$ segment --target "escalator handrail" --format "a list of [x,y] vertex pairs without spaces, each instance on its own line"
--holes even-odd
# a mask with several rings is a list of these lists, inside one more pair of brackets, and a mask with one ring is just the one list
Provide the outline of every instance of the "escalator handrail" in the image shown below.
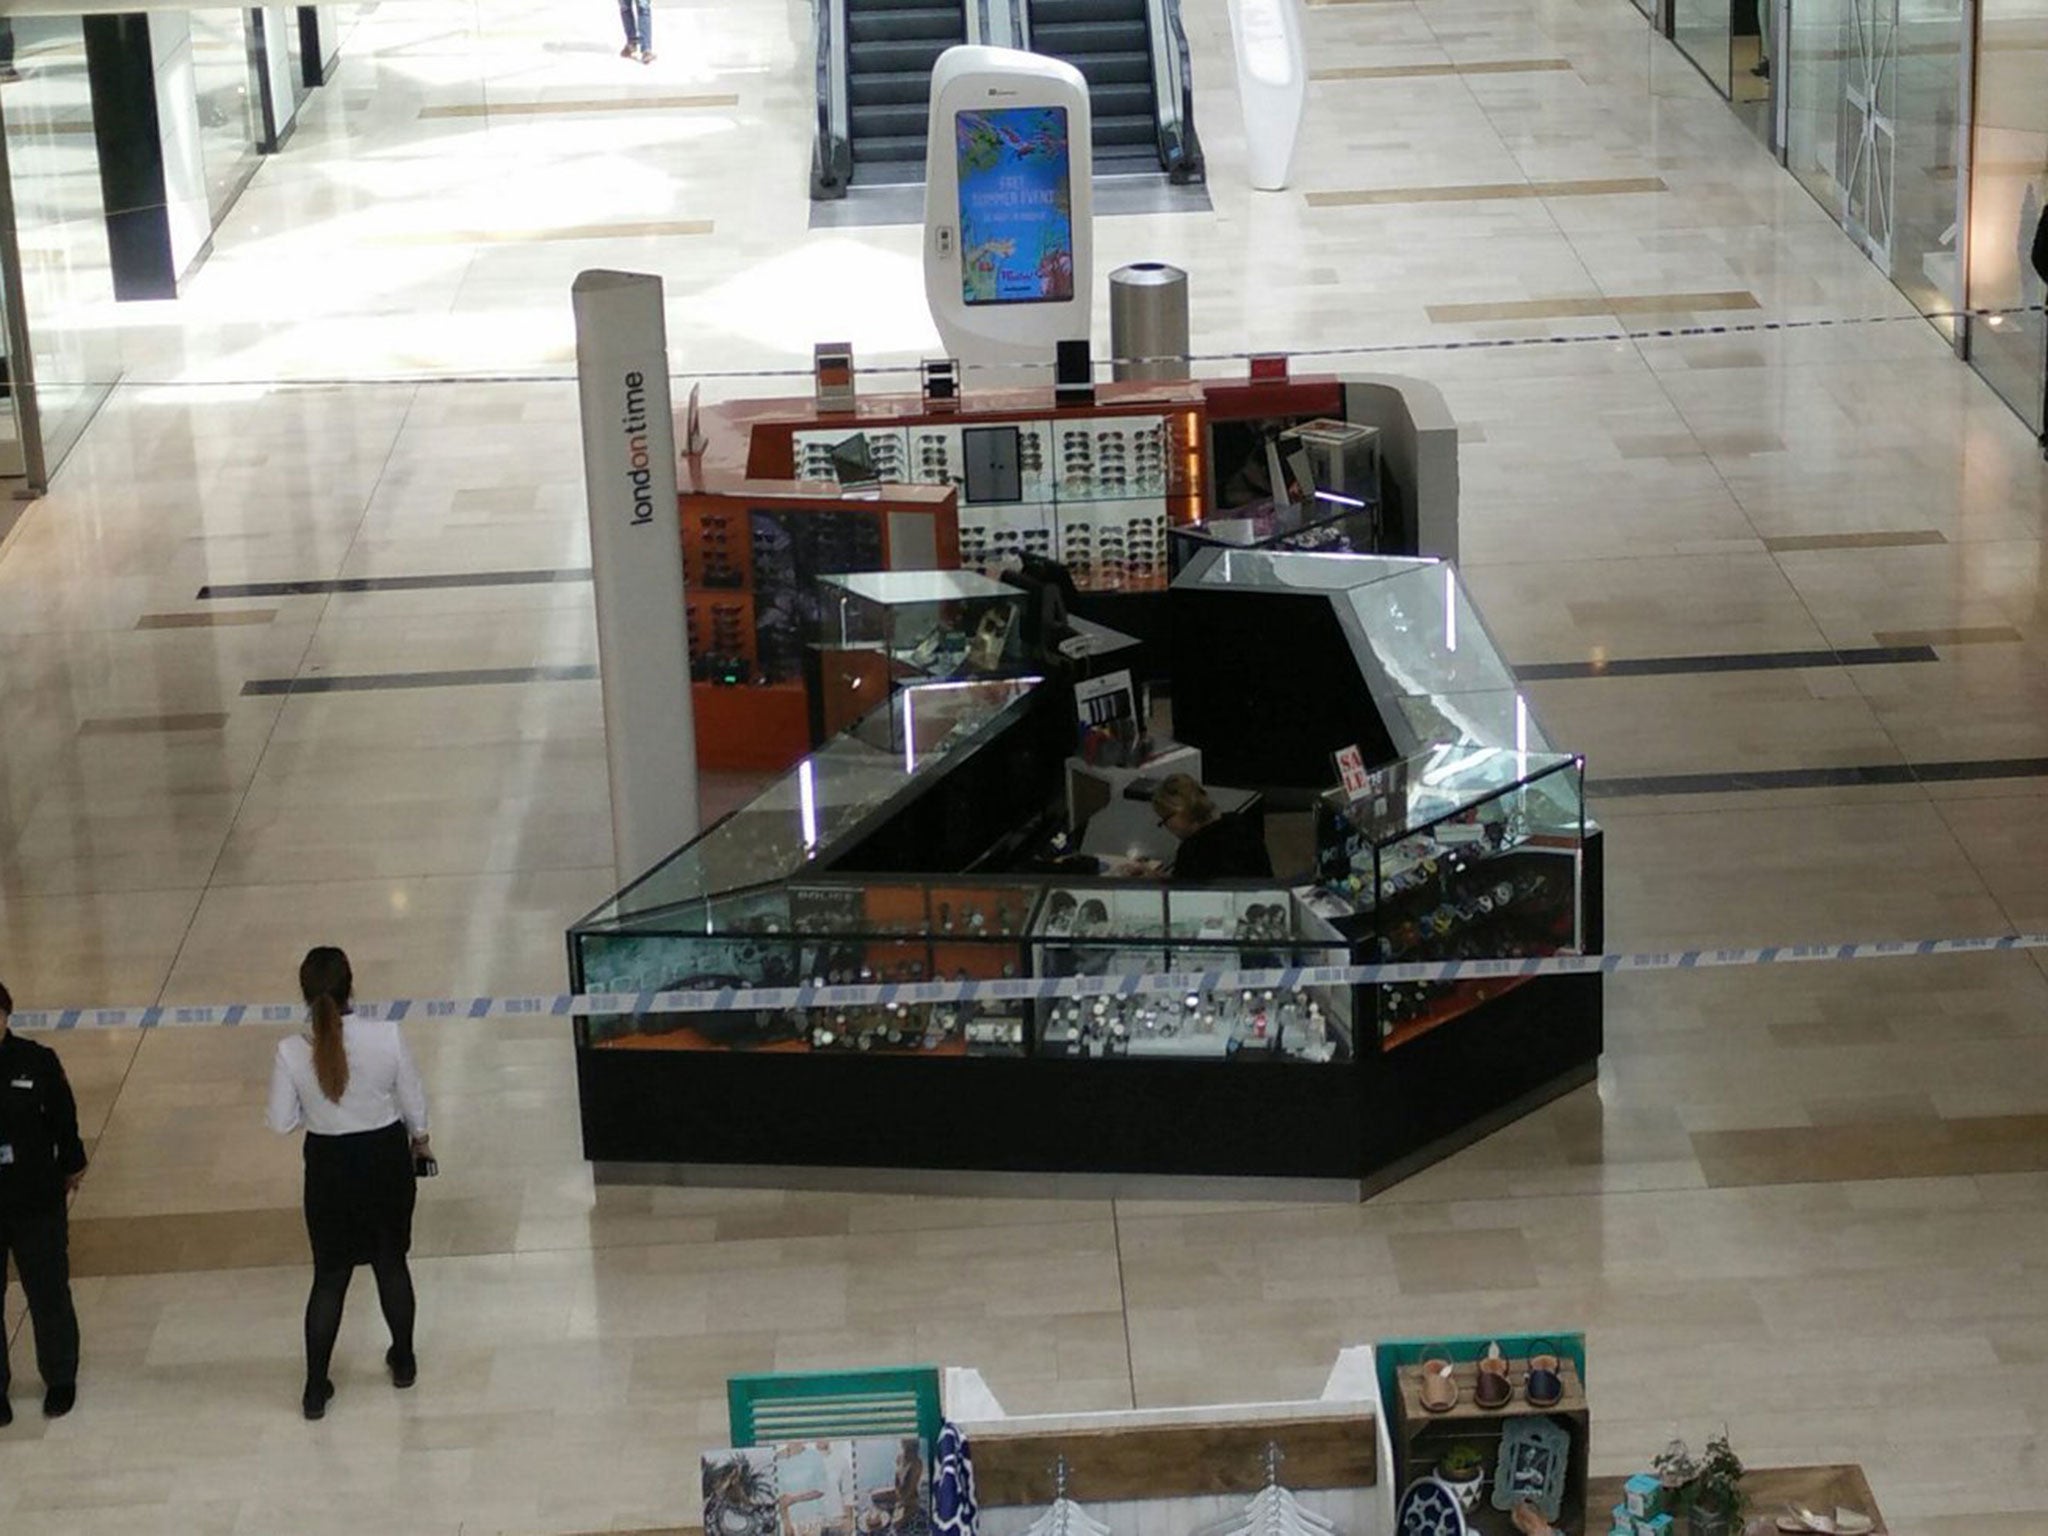
[[970,12],[970,22],[978,22],[978,30],[971,32],[968,42],[1028,51],[1028,26],[1024,17],[1023,0],[977,0]]
[[817,138],[814,161],[814,178],[827,185],[842,184],[844,168],[850,165],[850,131],[847,74],[848,31],[845,0],[814,0],[816,19]]
[[1147,0],[1148,24],[1152,48],[1156,123],[1160,161],[1174,182],[1201,180],[1203,173],[1201,153],[1194,126],[1190,51],[1179,0]]

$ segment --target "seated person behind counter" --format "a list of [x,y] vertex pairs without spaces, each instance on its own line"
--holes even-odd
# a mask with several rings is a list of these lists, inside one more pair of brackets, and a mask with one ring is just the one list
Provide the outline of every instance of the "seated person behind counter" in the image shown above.
[[1152,805],[1161,825],[1181,841],[1170,867],[1170,878],[1178,882],[1273,876],[1271,859],[1258,826],[1240,814],[1221,814],[1199,782],[1183,772],[1169,775],[1152,794]]

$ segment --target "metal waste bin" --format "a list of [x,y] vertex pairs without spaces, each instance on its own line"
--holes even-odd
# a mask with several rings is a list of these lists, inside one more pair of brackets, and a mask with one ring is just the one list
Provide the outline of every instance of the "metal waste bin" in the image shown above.
[[1113,378],[1141,380],[1188,379],[1189,319],[1187,274],[1179,268],[1160,262],[1139,262],[1119,268],[1109,276]]

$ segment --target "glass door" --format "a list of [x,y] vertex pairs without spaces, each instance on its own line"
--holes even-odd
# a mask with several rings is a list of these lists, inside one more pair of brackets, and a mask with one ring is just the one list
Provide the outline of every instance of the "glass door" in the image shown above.
[[1951,336],[1960,299],[1958,189],[1965,54],[1962,0],[1792,0],[1789,57],[1784,62],[1788,167],[1917,308]]
[[120,341],[115,327],[111,262],[81,18],[33,15],[11,21],[12,71],[0,88],[0,134],[5,166],[4,291],[8,410],[24,476],[39,488],[78,439],[120,376]]
[[1979,317],[1971,324],[1969,363],[2037,434],[2048,429],[2048,319],[2042,312],[2048,281],[2033,265],[2034,245],[2048,201],[2048,10],[2033,0],[1982,0],[1971,166],[1969,300]]
[[1672,0],[1672,40],[1725,98],[1731,94],[1732,66],[1731,52],[1734,28],[1734,0]]

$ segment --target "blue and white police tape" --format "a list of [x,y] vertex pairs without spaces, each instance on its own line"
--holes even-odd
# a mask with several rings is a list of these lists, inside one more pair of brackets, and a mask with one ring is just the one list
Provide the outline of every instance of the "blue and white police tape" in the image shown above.
[[[812,1011],[853,1007],[1160,995],[1593,974],[1629,974],[1804,963],[2048,949],[2048,933],[2016,933],[1997,936],[1518,958],[959,981],[653,991],[393,1000],[355,1005],[364,1016],[402,1020],[445,1020],[712,1013],[755,1010]],[[305,1012],[296,1002],[22,1010],[12,1016],[11,1025],[24,1031],[299,1024]]]

